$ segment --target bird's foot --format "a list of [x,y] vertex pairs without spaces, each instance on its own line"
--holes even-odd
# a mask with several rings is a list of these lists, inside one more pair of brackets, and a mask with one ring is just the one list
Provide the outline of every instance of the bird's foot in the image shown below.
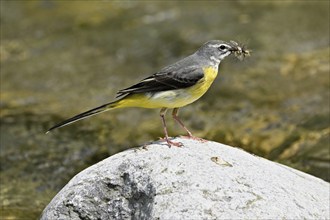
[[174,142],[165,137],[166,138],[160,138],[161,141],[164,141],[168,143],[166,144],[170,147],[169,148],[172,146],[178,147],[182,147],[184,145],[180,142]]
[[186,136],[180,136],[181,138],[194,140],[204,143],[208,141],[202,138],[197,137],[192,135],[188,135]]

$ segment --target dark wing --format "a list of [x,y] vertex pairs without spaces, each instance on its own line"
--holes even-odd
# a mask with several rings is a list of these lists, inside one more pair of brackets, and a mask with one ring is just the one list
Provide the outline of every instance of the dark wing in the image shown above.
[[191,66],[189,67],[172,70],[169,68],[162,71],[154,74],[151,76],[144,79],[140,82],[132,86],[125,89],[119,90],[117,94],[117,98],[123,96],[130,94],[150,92],[155,92],[171,90],[186,88],[196,84],[199,80],[203,78],[204,75],[202,69],[195,66]]

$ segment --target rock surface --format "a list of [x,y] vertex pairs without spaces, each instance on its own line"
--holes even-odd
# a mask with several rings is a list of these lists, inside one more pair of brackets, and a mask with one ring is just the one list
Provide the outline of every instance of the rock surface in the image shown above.
[[57,194],[43,212],[41,219],[326,219],[330,218],[329,210],[330,186],[327,182],[283,165],[252,155],[240,149],[209,141],[204,143],[183,139],[175,139],[185,145],[180,148],[175,147],[169,148],[160,142],[122,152],[108,158],[88,168],[77,175]]

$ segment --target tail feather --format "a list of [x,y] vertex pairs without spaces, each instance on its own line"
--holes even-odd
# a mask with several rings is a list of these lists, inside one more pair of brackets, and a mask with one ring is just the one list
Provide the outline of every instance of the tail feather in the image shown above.
[[50,128],[46,133],[46,134],[53,130],[58,128],[63,127],[70,124],[88,117],[98,114],[116,107],[116,105],[117,101],[109,103],[103,105],[87,111],[77,115],[73,117],[63,121]]

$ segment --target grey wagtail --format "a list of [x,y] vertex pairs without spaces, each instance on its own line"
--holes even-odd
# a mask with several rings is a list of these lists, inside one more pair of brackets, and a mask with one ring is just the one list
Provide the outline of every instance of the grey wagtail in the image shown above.
[[160,115],[165,135],[164,139],[169,146],[183,146],[178,142],[174,142],[169,139],[165,119],[165,114],[168,108],[173,108],[172,116],[188,134],[188,138],[203,140],[193,136],[191,132],[187,129],[178,116],[178,109],[192,103],[200,98],[208,90],[218,74],[218,68],[221,61],[233,52],[237,58],[241,59],[249,54],[249,51],[234,41],[227,42],[216,40],[207,42],[191,55],[171,65],[164,67],[159,71],[137,83],[127,88],[118,91],[116,96],[117,100],[100,106],[72,117],[50,128],[47,132],[57,128],[65,126],[74,122],[91,116],[99,113],[118,108],[132,107],[151,108],[160,108]]

